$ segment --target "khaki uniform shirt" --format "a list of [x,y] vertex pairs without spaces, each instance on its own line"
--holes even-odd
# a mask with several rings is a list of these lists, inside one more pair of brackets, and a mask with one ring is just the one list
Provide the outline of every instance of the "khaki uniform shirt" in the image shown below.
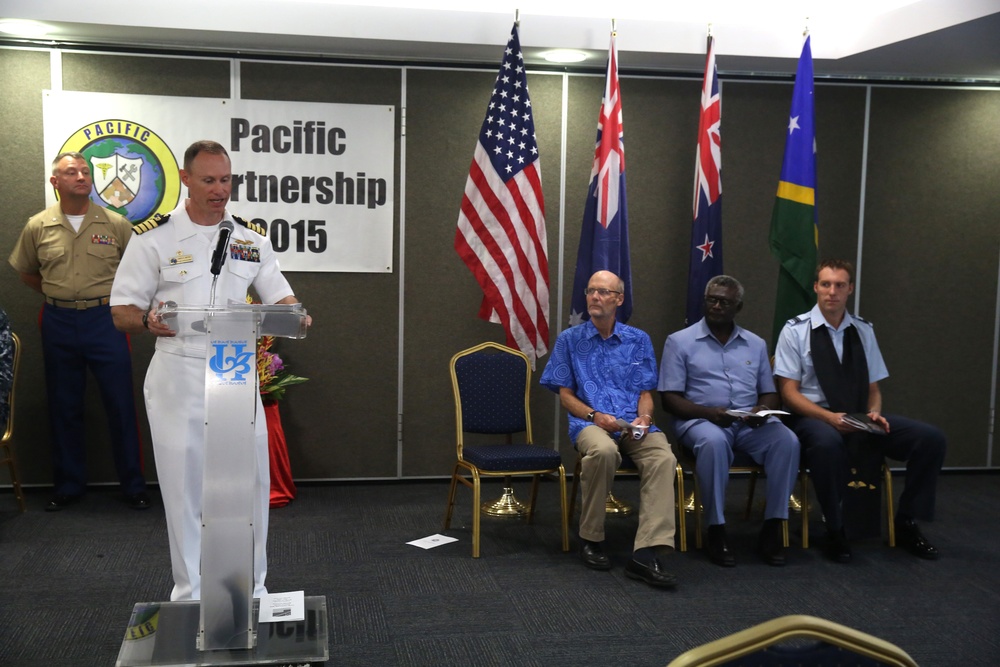
[[109,296],[116,271],[127,244],[132,235],[132,225],[127,219],[118,214],[91,203],[77,234],[57,203],[29,219],[9,258],[9,262],[18,272],[30,274],[41,273],[43,293],[48,297],[67,301],[89,299]]

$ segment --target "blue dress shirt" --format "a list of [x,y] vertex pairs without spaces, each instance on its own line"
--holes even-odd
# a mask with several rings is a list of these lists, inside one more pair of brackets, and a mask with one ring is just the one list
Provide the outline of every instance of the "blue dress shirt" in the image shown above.
[[[595,410],[631,422],[637,418],[638,399],[642,391],[655,390],[657,379],[657,366],[650,338],[646,333],[636,328],[617,322],[612,334],[604,340],[594,324],[589,320],[561,332],[540,380],[541,385],[557,393],[564,387],[572,390],[579,399]],[[591,424],[584,419],[569,414],[569,437],[575,443],[578,433]]]
[[775,353],[774,375],[799,381],[802,395],[814,403],[823,407],[829,406],[816,375],[811,348],[811,330],[826,325],[838,357],[842,359],[845,328],[852,325],[856,327],[867,359],[869,382],[874,383],[884,379],[889,375],[874,334],[873,327],[869,322],[852,316],[846,311],[840,326],[835,328],[828,323],[817,305],[809,312],[788,321],[781,331]]
[[[756,406],[759,394],[776,393],[765,341],[761,338],[737,325],[724,346],[712,334],[703,318],[699,322],[669,336],[664,345],[658,387],[659,391],[678,392],[697,405],[747,410]],[[687,429],[701,419],[677,419],[676,424],[678,436],[683,435]]]

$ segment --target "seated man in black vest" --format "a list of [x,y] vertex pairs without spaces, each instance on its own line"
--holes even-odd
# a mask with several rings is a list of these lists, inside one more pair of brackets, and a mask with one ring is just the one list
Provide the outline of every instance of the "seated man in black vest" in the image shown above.
[[[920,558],[937,559],[938,551],[922,534],[914,519],[929,520],[933,518],[937,477],[943,462],[946,446],[945,435],[934,426],[900,416],[882,414],[882,396],[877,382],[889,376],[870,323],[847,313],[847,301],[854,289],[854,266],[845,260],[826,260],[819,265],[814,286],[818,301],[811,311],[788,321],[780,334],[775,357],[775,377],[785,408],[794,414],[789,423],[802,444],[804,464],[808,466],[826,522],[827,534],[826,553],[835,562],[848,562],[852,559],[844,523],[853,536],[864,537],[878,531],[879,521],[877,484],[883,456],[907,462],[905,488],[900,497],[894,524],[898,542]],[[879,433],[872,433],[847,423],[844,416],[853,416]],[[868,521],[868,531],[858,528]]]

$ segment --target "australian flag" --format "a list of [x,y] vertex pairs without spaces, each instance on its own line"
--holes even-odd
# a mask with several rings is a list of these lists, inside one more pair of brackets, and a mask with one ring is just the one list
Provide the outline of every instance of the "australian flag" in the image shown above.
[[617,320],[627,322],[632,312],[632,301],[627,216],[622,111],[618,74],[615,35],[612,33],[604,95],[599,118],[595,154],[583,219],[571,305],[570,327],[589,319],[585,290],[591,275],[599,270],[608,270],[619,276],[624,282],[624,301],[617,311]]
[[714,49],[714,38],[709,37],[705,71],[702,93],[695,172],[693,206],[693,221],[689,262],[688,293],[685,324],[690,325],[702,318],[705,286],[711,278],[723,274],[721,156],[721,98]]

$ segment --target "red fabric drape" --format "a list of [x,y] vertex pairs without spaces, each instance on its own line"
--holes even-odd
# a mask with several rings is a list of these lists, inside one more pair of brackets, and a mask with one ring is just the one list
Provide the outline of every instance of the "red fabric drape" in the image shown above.
[[296,496],[296,489],[292,476],[285,437],[280,416],[278,401],[264,399],[263,404],[267,425],[270,468],[270,508],[282,507],[288,504]]

